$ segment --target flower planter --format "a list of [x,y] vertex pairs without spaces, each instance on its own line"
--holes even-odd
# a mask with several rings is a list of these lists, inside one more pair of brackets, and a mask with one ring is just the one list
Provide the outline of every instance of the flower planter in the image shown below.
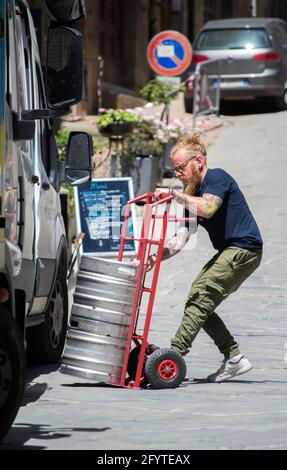
[[108,126],[101,127],[103,126],[98,126],[100,133],[106,137],[111,138],[120,139],[131,133],[133,131],[135,124],[134,122],[128,122],[121,121],[113,123],[106,125]]
[[[121,158],[121,166],[122,176],[127,176],[132,177],[133,181],[134,190],[135,196],[137,196],[154,190],[156,187],[159,180],[159,160],[158,156],[145,154],[143,155],[135,156],[134,158],[130,159]],[[116,175],[117,162],[116,161],[117,156],[113,154],[111,161],[111,177],[115,177]]]

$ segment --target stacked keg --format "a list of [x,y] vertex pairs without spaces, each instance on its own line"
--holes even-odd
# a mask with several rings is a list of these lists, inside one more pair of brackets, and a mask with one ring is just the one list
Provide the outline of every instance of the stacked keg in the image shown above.
[[60,366],[60,371],[66,374],[98,382],[110,384],[118,384],[120,380],[132,310],[137,278],[138,268],[133,267],[126,263],[83,255],[81,260],[74,293],[70,321],[65,347]]

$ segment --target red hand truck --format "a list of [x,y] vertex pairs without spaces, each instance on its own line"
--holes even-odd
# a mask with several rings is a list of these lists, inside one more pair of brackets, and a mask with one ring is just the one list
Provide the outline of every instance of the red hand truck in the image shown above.
[[[138,388],[148,384],[153,388],[175,388],[180,385],[186,374],[186,365],[182,356],[175,350],[168,348],[160,348],[148,343],[148,337],[161,262],[168,222],[191,221],[195,218],[174,217],[170,215],[170,209],[173,196],[168,194],[161,194],[161,199],[153,201],[154,194],[149,192],[127,201],[121,235],[118,261],[122,261],[124,250],[125,240],[133,240],[139,243],[137,258],[139,262],[139,266],[130,324],[128,334],[120,383],[115,385]],[[140,201],[145,202],[140,238],[130,237],[127,233],[131,205]],[[157,255],[152,274],[150,286],[145,285],[147,263],[152,245],[158,248]],[[141,313],[141,304],[143,292],[149,294],[142,335],[137,333],[138,318]],[[155,226],[157,220],[161,220],[161,233],[159,239],[155,239]],[[164,205],[163,214],[158,214],[159,207]],[[135,344],[135,348],[131,349],[133,343]]]

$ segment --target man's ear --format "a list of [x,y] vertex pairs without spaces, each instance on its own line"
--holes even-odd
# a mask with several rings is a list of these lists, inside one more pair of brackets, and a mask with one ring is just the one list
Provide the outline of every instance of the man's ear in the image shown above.
[[200,155],[196,157],[196,160],[198,164],[198,169],[201,170],[203,169],[204,163],[203,159]]

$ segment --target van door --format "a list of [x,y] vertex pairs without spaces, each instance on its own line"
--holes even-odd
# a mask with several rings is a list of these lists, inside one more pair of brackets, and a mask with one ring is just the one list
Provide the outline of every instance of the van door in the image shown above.
[[34,246],[35,238],[34,193],[35,189],[32,152],[32,144],[30,140],[25,140],[15,141],[12,134],[13,124],[13,119],[15,116],[20,117],[22,111],[29,109],[30,104],[28,91],[29,87],[29,74],[26,61],[21,24],[19,20],[20,16],[20,11],[19,7],[14,8],[14,2],[7,2],[7,7],[8,11],[7,18],[8,31],[7,44],[7,89],[6,110],[5,114],[6,118],[6,140],[7,146],[6,150],[7,160],[7,165],[10,166],[10,185],[16,193],[17,209],[17,230],[12,231],[8,234],[10,241],[16,243],[21,247],[23,256],[22,263],[21,274],[15,278],[16,288],[25,291],[26,299],[26,310],[32,298],[34,289],[35,273],[35,267]]
[[0,3],[0,272],[5,271],[4,239],[4,233],[5,223],[3,203],[4,197],[4,175],[5,153],[5,107],[6,85],[6,68],[5,64],[6,60],[5,42],[5,29],[4,25],[5,17],[5,5]]
[[[35,293],[35,299],[30,313],[40,313],[44,312],[46,306],[46,302],[51,293],[54,277],[56,273],[57,259],[61,254],[61,241],[66,240],[65,228],[61,212],[60,200],[57,187],[54,188],[52,174],[57,172],[56,164],[58,155],[56,146],[51,145],[52,140],[51,135],[51,131],[49,122],[45,120],[36,120],[36,127],[35,138],[33,142],[33,161],[34,175],[38,178],[38,182],[35,186],[35,243],[36,275],[37,279]],[[27,51],[28,59],[30,63],[32,90],[31,97],[31,105],[29,109],[47,109],[36,36],[32,18],[29,11],[27,17],[29,24],[30,47]]]

